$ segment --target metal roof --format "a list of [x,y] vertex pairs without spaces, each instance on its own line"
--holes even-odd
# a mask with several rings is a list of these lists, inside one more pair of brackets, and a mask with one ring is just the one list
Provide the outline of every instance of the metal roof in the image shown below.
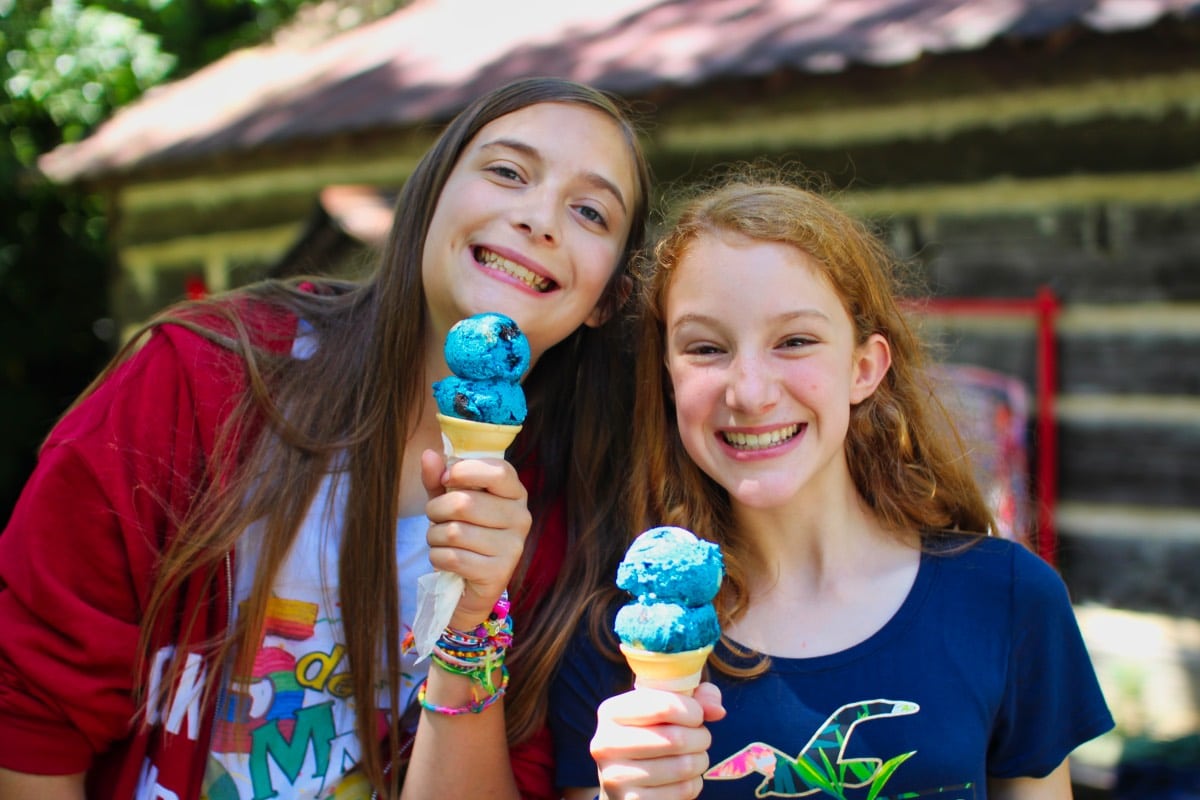
[[1076,25],[1107,33],[1144,28],[1170,16],[1185,17],[1200,12],[1200,0],[600,0],[588,3],[563,0],[418,0],[393,14],[315,45],[287,41],[238,51],[181,80],[155,88],[101,125],[89,138],[44,154],[38,166],[53,180],[64,182],[122,176],[128,173],[353,133],[447,119],[478,94],[516,77],[546,73],[572,78],[631,97],[674,86],[693,86],[719,79],[758,77],[782,70],[816,73],[838,72],[854,64],[889,66],[913,61],[923,55],[978,49],[998,39],[1042,38]]

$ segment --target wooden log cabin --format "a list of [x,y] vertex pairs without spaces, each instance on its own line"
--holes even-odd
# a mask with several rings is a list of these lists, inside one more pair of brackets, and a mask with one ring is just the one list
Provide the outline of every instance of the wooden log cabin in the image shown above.
[[[107,199],[118,278],[113,287],[113,312],[124,327],[190,290],[219,290],[271,273],[354,270],[387,229],[391,198],[442,122],[482,91],[519,75],[556,73],[617,92],[646,112],[645,142],[661,183],[689,179],[710,165],[765,156],[826,173],[846,207],[880,224],[895,249],[918,264],[936,300],[923,308],[924,328],[953,362],[985,367],[1019,379],[1031,398],[1027,428],[1034,518],[1043,513],[1040,545],[1065,576],[1118,721],[1118,731],[1078,755],[1079,785],[1110,786],[1123,766],[1192,741],[1200,727],[1200,298],[1200,3],[1196,0],[858,0],[620,0],[589,4],[532,2],[520,13],[509,4],[420,0],[387,17],[315,40],[297,35],[232,55],[123,109],[88,139],[45,155],[40,166],[50,180],[88,185]],[[469,31],[457,23],[465,12],[476,21]]]

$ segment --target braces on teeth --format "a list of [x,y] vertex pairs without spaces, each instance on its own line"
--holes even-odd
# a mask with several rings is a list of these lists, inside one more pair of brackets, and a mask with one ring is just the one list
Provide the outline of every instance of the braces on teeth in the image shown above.
[[516,278],[537,291],[544,292],[550,288],[551,282],[527,269],[484,248],[477,248],[477,260]]

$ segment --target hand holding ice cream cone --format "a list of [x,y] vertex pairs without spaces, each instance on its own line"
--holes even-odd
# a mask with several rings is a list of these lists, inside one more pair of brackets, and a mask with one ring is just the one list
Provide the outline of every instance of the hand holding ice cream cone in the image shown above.
[[[527,412],[523,389],[519,382],[532,360],[528,341],[515,322],[505,315],[485,312],[457,322],[448,333],[444,347],[445,362],[453,374],[433,385],[447,466],[463,459],[502,458],[520,431]],[[417,608],[413,626],[413,647],[421,660],[428,656],[457,609],[466,584],[462,576],[453,572],[437,570],[419,578]]]
[[[597,710],[597,727],[589,748],[597,767],[600,797],[644,796],[645,789],[671,787],[674,796],[697,796],[703,787],[701,771],[681,776],[673,761],[663,758],[662,742],[669,728],[673,756],[706,751],[712,739],[703,726],[724,716],[719,689],[713,684],[699,684],[706,661],[721,633],[713,602],[724,576],[724,562],[719,547],[682,528],[662,526],[642,532],[629,547],[617,571],[617,585],[635,599],[618,610],[614,624],[621,650],[635,676],[634,690],[606,699]],[[649,740],[637,731],[653,727],[655,735]]]

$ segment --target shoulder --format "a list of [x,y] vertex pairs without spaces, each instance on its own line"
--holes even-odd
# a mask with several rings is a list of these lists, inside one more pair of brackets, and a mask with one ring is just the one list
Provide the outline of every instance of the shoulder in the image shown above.
[[629,690],[632,684],[632,674],[620,655],[605,653],[592,637],[586,619],[579,624],[569,641],[549,687],[549,724],[556,737],[563,735],[564,731],[574,730],[577,735],[589,737],[594,730],[596,709],[604,699]]
[[228,335],[240,327],[254,345],[285,352],[295,335],[295,317],[264,304],[230,298],[157,323],[110,370],[104,379],[83,396],[51,431],[42,450],[43,456],[54,449],[71,448],[107,461],[121,452],[128,457],[147,457],[158,463],[165,454],[187,447],[211,451],[218,428],[236,406],[246,386],[245,358]]
[[1020,618],[1031,615],[1069,613],[1071,606],[1066,584],[1054,567],[1021,543],[997,537],[982,538],[967,548],[939,552],[935,549],[931,554],[949,591],[963,598],[978,597],[1005,609]]
[[161,323],[152,331],[143,349],[164,369],[171,369],[203,396],[212,393],[224,396],[234,394],[244,388],[247,352],[251,350],[261,354],[284,356],[290,354],[298,333],[298,316],[290,310],[251,295],[235,294],[209,305],[190,310]]
[[299,288],[290,293],[261,296],[249,290],[239,290],[201,305],[182,307],[165,318],[155,329],[183,349],[198,348],[202,350],[217,348],[236,350],[249,346],[272,353],[288,354],[296,337],[299,315],[295,309],[301,298],[316,292]]
[[[595,638],[600,632],[593,629],[589,617],[586,613],[569,640],[560,664],[559,679],[576,689],[587,687],[601,699],[628,689],[633,678],[627,664],[617,653],[615,644],[611,646],[611,652],[606,652]],[[604,631],[610,632],[619,604],[606,607],[603,616]]]
[[944,539],[934,541],[928,549],[929,554],[966,579],[993,580],[997,581],[1048,584],[1062,583],[1053,567],[1022,543],[998,537],[987,537],[963,544]]

